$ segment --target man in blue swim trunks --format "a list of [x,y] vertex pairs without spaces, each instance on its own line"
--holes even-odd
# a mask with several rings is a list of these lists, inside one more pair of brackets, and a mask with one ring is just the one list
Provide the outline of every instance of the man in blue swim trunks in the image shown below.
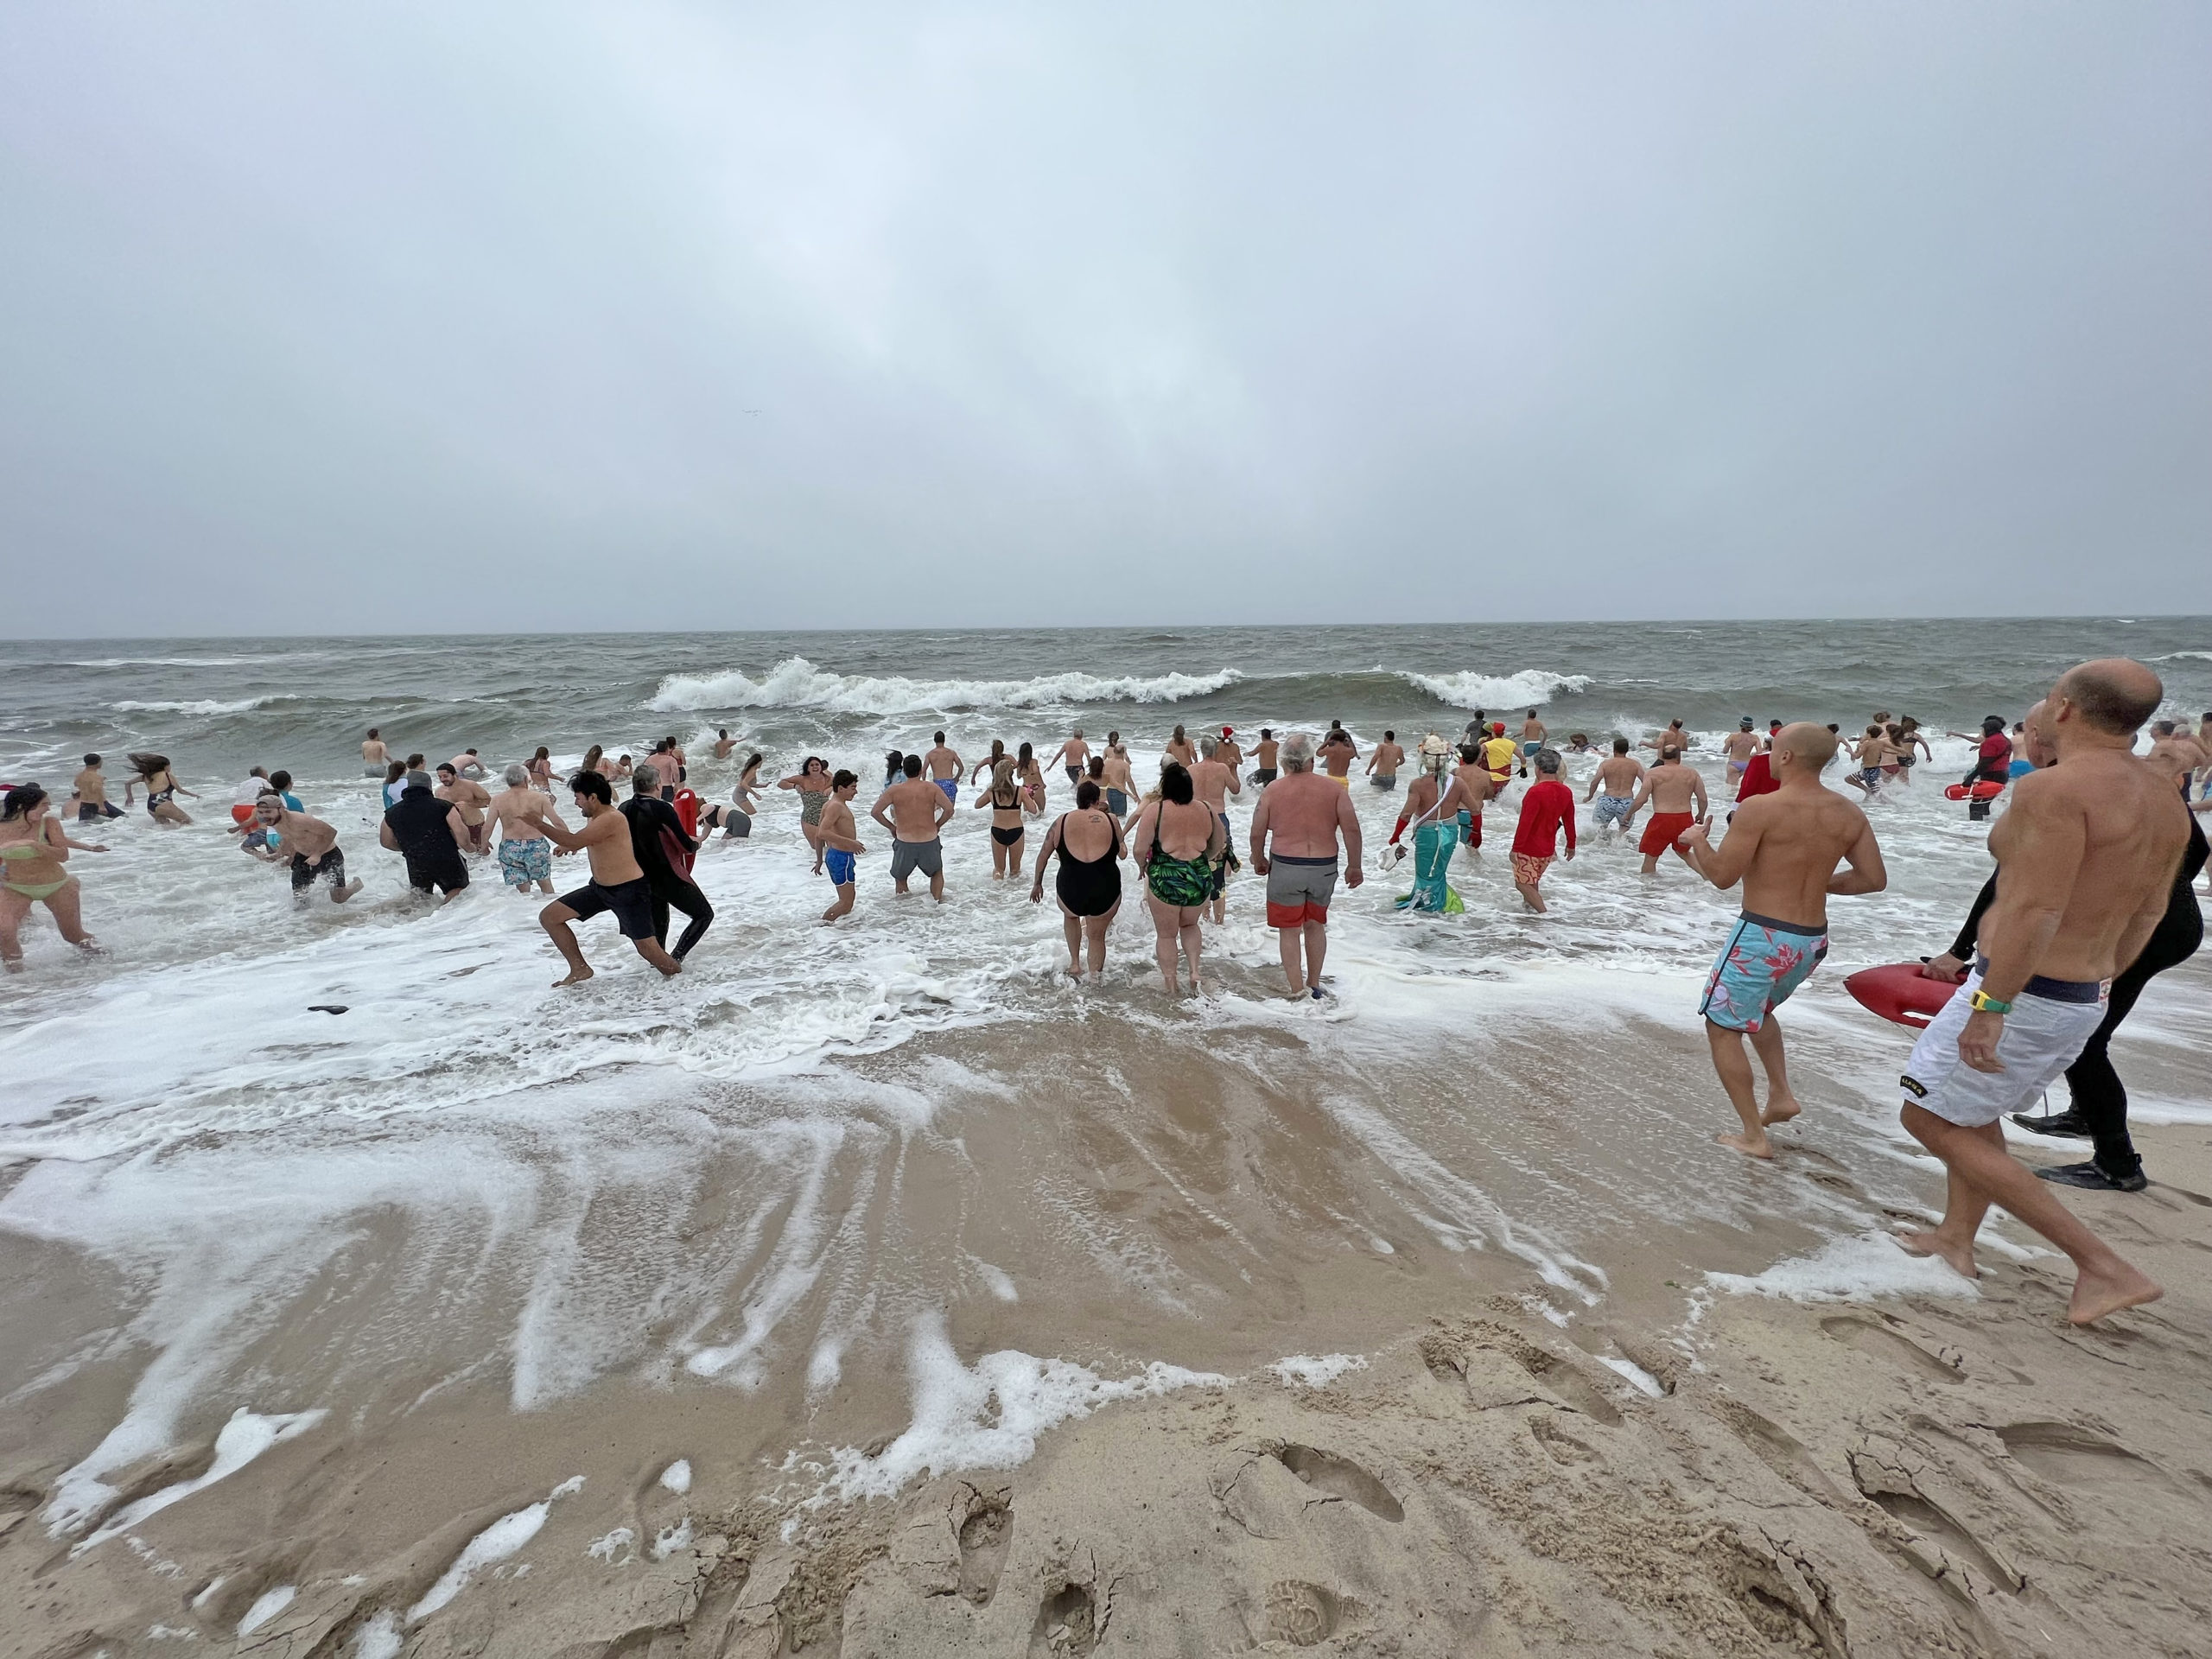
[[[1700,1007],[1717,1074],[1740,1117],[1742,1132],[1717,1136],[1721,1143],[1753,1158],[1773,1156],[1766,1129],[1801,1112],[1788,1083],[1782,1031],[1773,1012],[1810,976],[1827,953],[1827,898],[1832,894],[1871,893],[1886,887],[1886,873],[1874,835],[1863,810],[1822,784],[1821,771],[1835,753],[1836,738],[1819,725],[1799,721],[1777,734],[1770,761],[1779,788],[1741,804],[1719,850],[1711,847],[1707,824],[1694,824],[1679,836],[1675,846],[1692,868],[1722,891],[1743,881],[1745,908],[1708,976]],[[1758,1053],[1769,1084],[1766,1109],[1758,1108],[1745,1036]]]
[[830,801],[824,804],[817,830],[817,844],[823,849],[824,869],[837,892],[836,900],[821,917],[824,924],[833,923],[853,910],[856,894],[856,859],[868,849],[859,840],[850,804],[857,791],[858,777],[849,770],[842,769],[834,773]]
[[957,753],[947,746],[945,732],[939,730],[933,734],[934,747],[922,759],[926,776],[944,794],[947,801],[957,806],[960,779],[965,775],[963,760]]

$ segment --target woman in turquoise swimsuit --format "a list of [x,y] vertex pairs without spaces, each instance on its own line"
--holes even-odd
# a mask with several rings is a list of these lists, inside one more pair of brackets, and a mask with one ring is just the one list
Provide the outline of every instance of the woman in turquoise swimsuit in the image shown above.
[[23,965],[19,929],[35,902],[46,903],[66,941],[90,950],[97,944],[81,925],[79,883],[63,867],[71,849],[105,853],[105,846],[76,842],[67,836],[59,819],[50,815],[51,798],[41,785],[25,783],[9,791],[0,806],[0,964],[15,972]]
[[1144,802],[1127,838],[1145,880],[1146,900],[1156,926],[1156,957],[1169,995],[1179,996],[1178,949],[1189,964],[1192,995],[1200,993],[1200,917],[1212,895],[1214,867],[1228,849],[1221,819],[1205,804],[1195,800],[1192,776],[1179,762],[1169,761],[1162,766],[1159,792]]

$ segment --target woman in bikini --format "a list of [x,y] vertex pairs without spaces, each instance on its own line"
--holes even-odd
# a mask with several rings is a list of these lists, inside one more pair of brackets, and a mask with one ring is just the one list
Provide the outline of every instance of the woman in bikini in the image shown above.
[[1097,782],[1088,778],[1077,786],[1077,808],[1055,821],[1040,848],[1031,896],[1032,903],[1042,903],[1045,868],[1057,850],[1060,861],[1055,883],[1056,896],[1064,914],[1064,932],[1070,955],[1069,976],[1079,981],[1084,976],[1086,945],[1090,970],[1103,972],[1108,931],[1122,901],[1122,883],[1117,861],[1127,855],[1117,819],[1100,808],[1101,789]]
[[818,830],[822,812],[832,791],[831,775],[827,761],[817,756],[806,757],[798,773],[782,779],[776,786],[780,790],[794,790],[799,792],[803,835],[816,855],[813,873],[822,872],[823,847]]
[[1024,809],[1033,816],[1041,816],[1046,805],[1046,787],[1040,766],[1034,756],[1032,744],[1025,741],[1020,745],[1015,766],[1021,780]]
[[1020,874],[1026,830],[1024,791],[1018,776],[1014,760],[1001,756],[993,772],[992,781],[975,803],[976,810],[989,810],[992,814],[991,837],[995,880]]
[[541,745],[536,749],[534,756],[527,764],[527,769],[532,783],[537,789],[550,796],[553,795],[554,779],[549,748]]
[[1193,995],[1201,993],[1199,919],[1212,894],[1214,865],[1228,847],[1221,820],[1205,804],[1195,800],[1192,777],[1181,764],[1171,760],[1163,766],[1159,791],[1147,798],[1129,831],[1128,842],[1145,880],[1146,897],[1156,929],[1156,959],[1170,996],[1179,995],[1178,948],[1188,963]]
[[126,805],[130,803],[133,787],[143,786],[145,790],[147,811],[158,823],[171,825],[189,825],[193,820],[175,804],[174,797],[181,793],[190,798],[200,798],[194,792],[183,788],[175,779],[166,755],[136,751],[128,757],[137,775],[135,780],[125,782]]
[[87,950],[97,949],[96,941],[81,926],[79,882],[63,868],[71,850],[106,852],[105,845],[77,842],[67,836],[60,819],[50,813],[51,798],[42,786],[27,783],[10,790],[0,805],[0,966],[18,972],[23,964],[19,930],[35,902],[47,905],[66,941]]

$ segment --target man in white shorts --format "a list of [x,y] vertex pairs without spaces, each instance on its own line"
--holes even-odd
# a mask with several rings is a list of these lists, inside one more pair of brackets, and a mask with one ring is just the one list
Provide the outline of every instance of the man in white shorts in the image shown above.
[[2094,1235],[2005,1148],[2000,1119],[2024,1107],[2073,1061],[2103,1019],[2105,986],[2139,953],[2164,915],[2188,835],[2188,811],[2168,784],[2132,753],[2134,734],[2163,698],[2160,679],[2140,663],[2118,658],[2082,664],[2063,675],[2036,715],[2056,749],[2057,764],[2022,777],[1989,842],[1999,868],[1996,897],[1980,925],[1975,969],[1916,1041],[1901,1080],[1903,1127],[1948,1166],[1946,1212],[1938,1226],[1899,1236],[1909,1253],[1939,1255],[1961,1274],[1977,1278],[1974,1240],[1987,1209],[1995,1203],[2066,1253],[2078,1270],[2067,1317],[2079,1325],[2159,1297],[2162,1289]]

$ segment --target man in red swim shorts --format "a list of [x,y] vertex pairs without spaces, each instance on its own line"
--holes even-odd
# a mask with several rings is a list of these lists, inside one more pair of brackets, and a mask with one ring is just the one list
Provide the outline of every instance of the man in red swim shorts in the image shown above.
[[1336,786],[1328,774],[1315,772],[1316,749],[1311,735],[1294,732],[1279,747],[1281,777],[1262,794],[1249,829],[1253,870],[1267,878],[1268,923],[1278,934],[1282,964],[1292,996],[1322,999],[1321,971],[1326,949],[1326,918],[1338,871],[1338,841],[1341,835],[1346,885],[1357,888],[1363,881],[1361,829],[1347,789]]
[[1682,762],[1680,750],[1670,746],[1661,748],[1659,762],[1647,774],[1630,809],[1630,817],[1649,803],[1653,810],[1638,844],[1643,856],[1641,873],[1648,875],[1656,870],[1659,856],[1675,845],[1676,839],[1695,823],[1704,822],[1707,809],[1706,792],[1700,773]]

